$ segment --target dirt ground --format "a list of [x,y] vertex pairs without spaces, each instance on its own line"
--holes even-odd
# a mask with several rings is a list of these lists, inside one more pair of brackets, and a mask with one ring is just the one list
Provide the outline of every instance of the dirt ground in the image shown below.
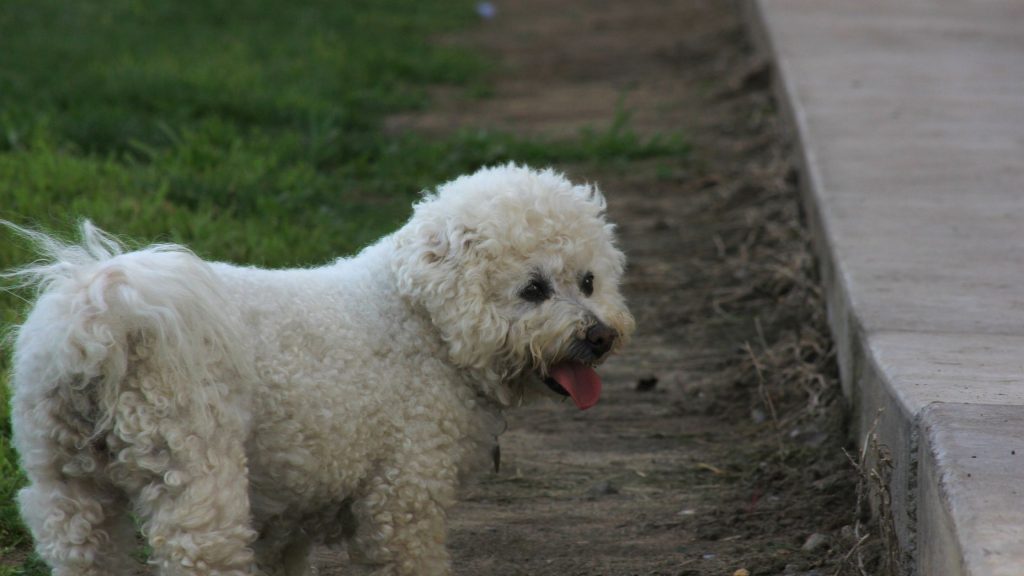
[[[631,126],[643,135],[680,131],[694,147],[690,156],[594,167],[562,166],[575,177],[597,182],[607,195],[630,264],[624,288],[640,327],[630,348],[602,369],[606,392],[596,408],[581,413],[565,402],[526,407],[511,413],[502,443],[502,469],[469,488],[451,517],[450,546],[457,575],[743,575],[881,574],[881,543],[858,501],[859,473],[844,453],[848,438],[822,302],[798,202],[796,180],[769,91],[770,70],[751,53],[736,3],[706,0],[523,0],[498,4],[498,16],[467,35],[442,40],[487,51],[502,62],[494,95],[479,101],[441,90],[439,107],[427,114],[393,118],[390,129],[434,132],[487,126],[524,134],[573,135],[583,126],[605,127],[618,110],[631,113]],[[321,550],[321,575],[346,574],[343,554]]]

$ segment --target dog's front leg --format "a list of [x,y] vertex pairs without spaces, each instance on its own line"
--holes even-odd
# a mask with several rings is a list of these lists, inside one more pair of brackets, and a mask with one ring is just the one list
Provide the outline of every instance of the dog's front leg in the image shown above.
[[451,573],[449,557],[446,548],[446,510],[454,501],[454,474],[442,474],[448,478],[437,478],[437,463],[429,467],[418,467],[411,463],[400,467],[389,468],[373,479],[366,494],[354,503],[352,509],[357,525],[355,535],[349,543],[350,555],[356,562],[380,566],[374,576],[447,576]]

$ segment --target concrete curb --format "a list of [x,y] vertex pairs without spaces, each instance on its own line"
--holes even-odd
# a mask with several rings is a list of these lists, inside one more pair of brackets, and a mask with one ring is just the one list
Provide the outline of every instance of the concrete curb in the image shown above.
[[755,41],[774,63],[777,96],[797,140],[804,196],[827,295],[830,323],[837,343],[842,384],[854,410],[855,433],[863,445],[873,433],[880,452],[872,465],[885,465],[890,507],[903,571],[924,576],[1024,574],[1024,488],[1016,489],[1024,475],[1024,33],[1024,4],[1015,1],[889,0],[747,0],[744,5]]

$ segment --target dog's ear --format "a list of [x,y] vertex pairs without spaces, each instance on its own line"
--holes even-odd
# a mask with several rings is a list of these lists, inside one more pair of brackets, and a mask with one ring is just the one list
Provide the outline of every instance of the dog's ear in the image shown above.
[[497,311],[488,297],[487,283],[491,275],[487,268],[492,260],[481,256],[477,245],[483,241],[475,228],[445,219],[432,220],[418,218],[396,235],[396,258],[394,267],[400,292],[406,298],[426,311],[448,345],[452,360],[463,367],[487,369],[505,342],[509,323]]
[[446,261],[452,263],[457,259],[471,250],[477,239],[477,234],[476,230],[460,224],[446,223],[446,226],[424,227],[420,232],[420,258],[426,265],[433,265],[442,264]]

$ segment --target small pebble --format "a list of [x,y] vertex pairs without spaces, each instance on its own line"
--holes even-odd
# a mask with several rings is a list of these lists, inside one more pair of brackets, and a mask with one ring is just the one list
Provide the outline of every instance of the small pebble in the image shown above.
[[815,551],[827,545],[829,539],[826,535],[819,533],[815,533],[810,535],[802,546],[802,550],[807,551]]
[[755,423],[760,424],[766,421],[767,417],[764,411],[757,408],[751,409],[751,420]]
[[618,494],[619,492],[618,488],[609,481],[605,480],[593,484],[587,491],[588,496],[593,497],[608,495]]
[[638,379],[635,390],[639,392],[645,392],[653,390],[657,386],[658,382],[658,378],[652,375]]
[[840,535],[843,540],[852,541],[856,541],[856,533],[853,527],[849,525],[844,525],[840,531]]
[[750,576],[750,571],[744,568],[741,568],[736,570],[733,574],[733,576]]

